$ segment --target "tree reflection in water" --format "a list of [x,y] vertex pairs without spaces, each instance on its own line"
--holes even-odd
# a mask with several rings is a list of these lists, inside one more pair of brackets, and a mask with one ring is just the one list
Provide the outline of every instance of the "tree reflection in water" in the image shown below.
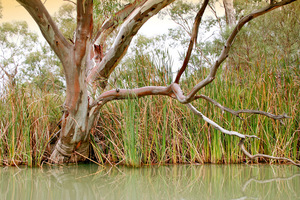
[[177,200],[188,199],[300,199],[300,172],[298,167],[286,165],[249,165],[187,165],[155,166],[138,168],[116,167],[109,167],[103,168],[96,165],[86,165],[55,167],[34,168],[30,169],[24,168],[20,170],[16,168],[0,168],[0,199],[73,199],[128,199],[132,200],[137,199],[179,199]]

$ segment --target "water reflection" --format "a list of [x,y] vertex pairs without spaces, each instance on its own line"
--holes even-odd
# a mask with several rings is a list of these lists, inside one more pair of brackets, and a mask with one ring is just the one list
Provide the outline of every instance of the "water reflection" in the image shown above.
[[244,165],[204,165],[198,166],[182,165],[154,167],[132,168],[121,167],[115,168],[103,168],[96,165],[87,165],[56,167],[48,167],[32,169],[0,168],[0,199],[12,200],[17,199],[81,199],[126,199],[130,200],[141,199],[174,199],[178,200],[201,199],[300,199],[300,169],[294,166]]

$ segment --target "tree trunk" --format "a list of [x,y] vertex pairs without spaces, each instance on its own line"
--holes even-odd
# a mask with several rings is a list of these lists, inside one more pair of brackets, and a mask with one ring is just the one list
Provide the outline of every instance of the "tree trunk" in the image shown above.
[[[226,22],[227,26],[231,28],[235,26],[236,24],[236,20],[235,15],[236,13],[233,4],[233,0],[223,0],[223,4],[225,9]],[[229,57],[226,62],[223,66],[223,70],[225,73],[226,75],[226,70],[232,68],[232,58]]]
[[233,0],[223,0],[223,4],[225,9],[226,23],[229,27],[231,27],[235,26],[236,22],[235,14],[236,14],[233,4]]

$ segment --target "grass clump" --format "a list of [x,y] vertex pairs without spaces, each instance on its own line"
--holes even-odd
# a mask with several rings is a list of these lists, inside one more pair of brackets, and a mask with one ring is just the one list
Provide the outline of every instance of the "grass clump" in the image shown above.
[[0,107],[0,131],[1,135],[0,140],[0,165],[17,165],[24,164],[30,166],[39,166],[51,151],[50,142],[51,137],[56,128],[56,124],[61,114],[60,112],[61,98],[58,94],[52,93],[45,90],[40,90],[29,85],[16,84],[12,87],[6,86],[6,87],[1,96]]
[[[103,109],[95,135],[99,139],[93,146],[101,146],[98,161],[108,162],[120,162],[131,165],[146,164],[191,163],[240,163],[246,161],[237,145],[240,139],[220,133],[192,113],[183,105],[167,97],[152,96],[136,100],[116,101],[108,103]],[[284,58],[278,59],[275,55],[271,63],[267,60],[253,64],[242,70],[234,68],[219,72],[215,81],[203,89],[201,93],[207,95],[225,106],[236,110],[247,109],[261,110],[276,114],[287,113],[293,119],[286,119],[281,123],[263,116],[242,114],[243,121],[228,113],[224,113],[206,100],[198,100],[192,103],[208,117],[227,129],[236,131],[246,134],[253,134],[259,136],[261,140],[250,139],[247,143],[247,148],[253,153],[263,153],[278,156],[289,157],[294,160],[300,158],[299,147],[300,143],[299,128],[299,87],[300,83],[299,72],[299,60],[290,65],[285,62]],[[138,85],[166,85],[166,78],[169,73],[156,73],[168,70],[168,67],[156,65],[150,57],[140,55],[134,63],[141,66],[128,66],[134,69],[140,69],[139,73],[126,73],[127,81],[138,78],[130,76],[151,76],[151,79],[139,79]],[[203,67],[181,83],[186,92],[209,73],[209,69]],[[117,88],[127,87],[125,80],[116,83]],[[271,162],[268,160],[259,160],[253,162]],[[123,76],[121,71],[119,76]]]

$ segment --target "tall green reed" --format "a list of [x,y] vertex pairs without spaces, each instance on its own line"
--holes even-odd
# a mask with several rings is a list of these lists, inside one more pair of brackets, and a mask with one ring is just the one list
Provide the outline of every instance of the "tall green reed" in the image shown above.
[[[138,100],[126,100],[126,104],[120,101],[109,102],[101,111],[106,114],[108,110],[111,118],[120,123],[110,123],[108,127],[104,128],[107,124],[105,119],[99,121],[99,127],[103,122],[103,127],[101,131],[94,134],[103,138],[101,142],[110,147],[111,143],[119,149],[116,153],[110,148],[104,148],[106,153],[102,154],[106,159],[110,159],[108,155],[114,154],[117,162],[123,160],[130,165],[136,165],[131,163],[132,158],[142,164],[191,163],[238,163],[246,161],[237,145],[240,139],[224,135],[188,111],[185,106],[167,97],[154,96],[142,98]],[[246,134],[253,134],[259,136],[261,140],[248,139],[246,145],[251,153],[264,153],[276,156],[284,156],[299,160],[299,87],[300,81],[297,70],[298,62],[290,65],[274,56],[273,60],[278,60],[272,63],[268,60],[257,62],[242,70],[238,68],[233,68],[227,71],[219,72],[215,81],[203,89],[201,93],[207,95],[225,106],[236,110],[243,109],[257,109],[276,114],[288,113],[293,119],[284,119],[281,123],[263,116],[245,114],[241,114],[244,120],[222,111],[204,100],[198,100],[192,103],[208,117],[227,129],[236,131]],[[160,73],[169,67],[161,66],[152,61],[151,57],[139,55],[133,62],[128,71],[119,71],[119,77],[124,77],[112,87],[139,87],[147,85],[166,85],[170,82],[165,80],[166,74]],[[209,69],[203,68],[182,80],[182,86],[186,92],[209,73]],[[107,135],[111,135],[113,131],[115,140],[106,140]],[[138,71],[130,73],[132,68]],[[258,160],[262,163],[269,160]],[[140,80],[134,84],[132,80]]]
[[60,116],[60,106],[61,99],[59,95],[39,90],[28,85],[17,84],[13,87],[7,88],[3,91],[0,103],[0,131],[1,135],[0,140],[0,165],[14,165],[25,164],[31,166],[40,165],[45,158],[45,155],[50,153],[50,140],[52,133],[56,127],[56,124]]

